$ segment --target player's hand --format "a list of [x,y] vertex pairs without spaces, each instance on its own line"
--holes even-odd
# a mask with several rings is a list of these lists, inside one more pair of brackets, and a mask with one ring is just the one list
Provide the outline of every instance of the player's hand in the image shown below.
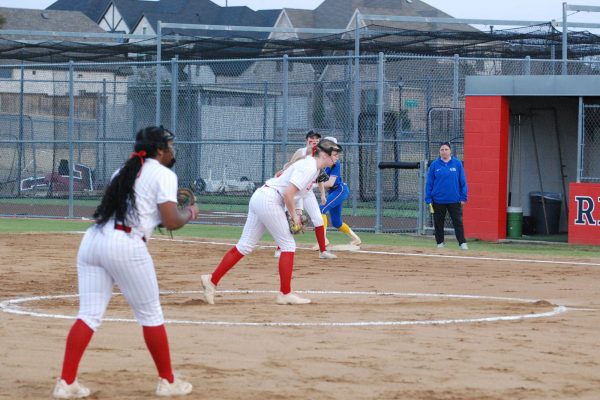
[[196,220],[199,213],[199,212],[196,206],[194,205],[192,205],[185,208],[188,210],[190,214],[190,219],[187,221],[191,221]]
[[325,205],[327,201],[326,198],[325,194],[324,196],[323,194],[321,197],[321,205]]

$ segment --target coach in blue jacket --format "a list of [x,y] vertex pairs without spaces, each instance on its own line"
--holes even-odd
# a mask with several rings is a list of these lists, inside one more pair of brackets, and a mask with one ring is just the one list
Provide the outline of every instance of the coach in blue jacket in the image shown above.
[[463,166],[460,160],[451,156],[451,145],[447,142],[443,142],[440,147],[440,157],[432,162],[429,168],[426,187],[425,201],[429,206],[434,215],[434,221],[435,237],[438,248],[444,248],[444,225],[446,212],[450,213],[455,232],[460,248],[466,250],[468,246],[465,239],[462,213],[462,209],[467,200],[467,184]]

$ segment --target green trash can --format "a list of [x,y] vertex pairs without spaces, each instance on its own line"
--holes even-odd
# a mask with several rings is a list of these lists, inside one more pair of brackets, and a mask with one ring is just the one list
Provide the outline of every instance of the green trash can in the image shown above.
[[521,238],[522,236],[523,212],[521,207],[507,207],[507,238]]

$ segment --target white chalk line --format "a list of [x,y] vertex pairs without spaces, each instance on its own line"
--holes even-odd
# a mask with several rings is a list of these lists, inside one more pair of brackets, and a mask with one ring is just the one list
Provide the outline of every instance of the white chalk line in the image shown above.
[[[573,310],[562,305],[557,305],[549,312],[502,316],[492,316],[476,318],[421,320],[375,321],[337,322],[244,322],[189,320],[166,320],[165,322],[171,324],[202,325],[231,326],[290,327],[354,327],[387,326],[440,325],[523,320],[527,319],[551,317]],[[446,294],[416,293],[358,291],[325,291],[305,290],[296,293],[314,294],[353,295],[387,296],[408,297],[430,297],[460,299],[473,299],[526,302],[533,303],[538,300],[504,297],[472,295]],[[80,296],[71,294],[72,295],[58,295],[36,296],[11,299],[0,302],[0,309],[4,312],[20,315],[24,315],[43,318],[66,319],[76,319],[76,316],[60,314],[43,313],[23,308],[21,304],[35,301],[68,298],[75,298]],[[278,291],[256,290],[220,290],[216,293],[253,294],[274,294]],[[134,319],[126,318],[116,318],[106,317],[102,321],[113,322],[138,322]],[[203,293],[200,291],[164,291],[162,295],[179,294],[188,294]],[[113,295],[121,295],[121,293],[113,293]]]
[[[569,261],[541,260],[531,259],[501,258],[491,257],[469,256],[446,255],[440,254],[407,253],[401,252],[381,251],[367,250],[352,250],[351,252],[366,254],[393,255],[411,257],[442,258],[488,261],[511,262],[533,263],[542,264],[553,264],[564,265],[585,266],[600,267],[600,263]],[[168,241],[173,241],[181,243],[198,244],[205,244],[225,246],[233,246],[236,242],[220,242],[170,238],[152,237],[151,240]],[[256,248],[276,248],[276,245],[260,245]],[[312,248],[304,247],[297,247],[297,249],[314,251]],[[85,232],[78,231],[64,232],[65,233],[78,234],[82,234]]]
[[[463,259],[472,260],[491,261],[514,262],[530,263],[549,264],[574,265],[583,266],[591,266],[600,267],[600,263],[581,262],[571,261],[559,261],[547,260],[525,259],[501,258],[488,257],[470,256],[444,255],[440,254],[409,253],[385,251],[361,250],[353,250],[349,252],[368,254],[389,255],[416,257],[444,258],[455,259]],[[224,245],[231,246],[236,243],[231,243],[207,241],[163,238],[156,237],[151,239],[157,240],[174,241],[182,243],[204,244],[217,245]],[[258,248],[277,248],[273,245],[259,245]],[[310,250],[315,251],[310,248],[301,247],[297,247],[298,249],[305,250]]]

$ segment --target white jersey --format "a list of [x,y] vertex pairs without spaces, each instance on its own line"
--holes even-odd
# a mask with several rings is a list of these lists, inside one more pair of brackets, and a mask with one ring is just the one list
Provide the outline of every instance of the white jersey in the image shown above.
[[308,154],[309,156],[308,151],[308,147],[304,147],[298,150],[298,152],[299,152],[301,156],[306,157]]
[[[168,168],[159,163],[156,159],[150,158],[146,158],[142,167],[140,175],[136,180],[134,186],[137,215],[137,218],[133,218],[133,215],[129,215],[124,225],[131,227],[133,232],[148,239],[154,230],[161,222],[161,217],[158,205],[167,202],[172,202],[177,203],[177,195],[178,179],[176,174]],[[113,220],[107,224],[114,225]],[[117,170],[113,177],[119,172]]]
[[312,191],[313,182],[317,179],[318,173],[316,159],[312,157],[307,157],[294,163],[278,177],[272,178],[266,181],[265,185],[278,191],[282,195],[290,184],[293,184],[299,190],[298,194],[301,198]]

